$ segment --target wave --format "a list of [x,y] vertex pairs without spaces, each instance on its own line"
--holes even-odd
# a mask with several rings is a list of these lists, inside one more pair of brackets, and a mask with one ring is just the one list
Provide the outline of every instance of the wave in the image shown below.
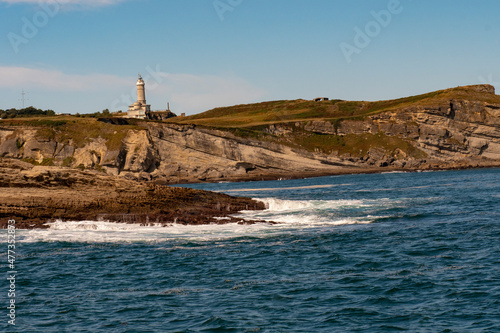
[[401,171],[395,171],[381,172],[380,174],[384,175],[385,174],[399,174],[412,173],[412,171],[403,171],[399,170]]
[[236,216],[245,219],[263,222],[244,226],[236,223],[203,225],[186,225],[172,224],[167,226],[155,225],[143,226],[136,224],[117,223],[101,221],[58,221],[48,224],[49,228],[42,230],[21,230],[21,242],[87,242],[91,243],[114,242],[159,242],[173,240],[186,240],[209,241],[243,237],[269,237],[278,233],[294,231],[320,227],[372,223],[379,217],[368,214],[373,207],[387,206],[387,200],[285,200],[274,198],[255,199],[264,203],[267,209],[263,211],[246,211]]
[[274,198],[255,198],[254,200],[260,201],[264,203],[268,211],[279,211],[277,212],[288,211],[306,210],[315,209],[320,210],[329,209],[338,209],[344,207],[366,207],[366,201],[360,200],[306,200],[302,201],[298,200],[285,200]]
[[[135,224],[115,223],[111,222],[97,221],[71,221],[65,222],[61,220],[57,220],[59,221],[45,224],[52,230],[71,230],[104,231],[131,231],[136,230],[139,225]],[[146,227],[161,227],[161,225],[153,225]]]
[[367,200],[285,200],[274,198],[255,198],[255,200],[263,202],[267,209],[263,211],[244,211],[239,217],[250,220],[261,220],[280,223],[282,227],[291,227],[295,226],[306,227],[315,227],[329,225],[345,225],[350,224],[371,223],[376,219],[371,216],[366,214],[358,214],[373,206],[374,203]]
[[219,240],[256,235],[260,233],[261,229],[267,228],[268,224],[250,225],[240,225],[236,223],[204,225],[188,225],[172,224],[165,227],[157,225],[145,226],[137,224],[130,224],[96,221],[58,221],[53,223],[48,223],[49,229],[19,230],[19,242],[65,242],[88,243],[129,243],[142,242],[155,243],[174,240],[197,241],[208,241]]

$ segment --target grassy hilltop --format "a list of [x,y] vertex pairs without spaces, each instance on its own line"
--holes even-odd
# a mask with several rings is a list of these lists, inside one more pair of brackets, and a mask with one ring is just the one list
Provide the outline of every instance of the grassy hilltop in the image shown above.
[[428,107],[442,104],[443,100],[462,99],[494,103],[500,103],[500,96],[478,91],[471,86],[465,86],[432,92],[424,94],[397,99],[372,102],[335,100],[319,102],[304,100],[284,100],[217,108],[196,115],[180,118],[172,118],[169,122],[184,124],[193,124],[214,127],[249,128],[258,126],[299,121],[322,120],[334,123],[346,119],[359,119],[371,115],[388,111],[404,110],[414,106],[424,105]]
[[[466,86],[436,91],[419,95],[396,99],[371,102],[363,101],[348,101],[336,99],[328,101],[316,102],[302,99],[273,101],[217,108],[191,116],[171,118],[166,121],[168,123],[201,125],[206,127],[223,128],[235,128],[256,129],[274,124],[313,121],[328,121],[334,123],[350,119],[359,120],[371,115],[389,111],[403,111],[416,106],[432,107],[453,99],[462,99],[496,104],[500,103],[500,96],[479,91],[474,88],[479,86]],[[72,138],[78,141],[83,140],[85,135],[92,137],[99,134],[110,135],[114,132],[107,133],[111,128],[116,129],[115,125],[98,122],[97,117],[84,117],[69,115],[56,116],[53,112],[46,115],[25,116],[21,118],[3,119],[0,123],[5,126],[24,126],[45,127],[65,131]],[[129,129],[140,129],[141,120],[128,120]],[[113,117],[109,113],[100,118]]]

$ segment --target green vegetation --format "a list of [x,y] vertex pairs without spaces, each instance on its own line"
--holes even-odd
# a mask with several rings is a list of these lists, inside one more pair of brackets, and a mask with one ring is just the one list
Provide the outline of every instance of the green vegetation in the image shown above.
[[334,116],[338,108],[336,104],[342,102],[339,100],[324,102],[317,102],[301,100],[296,100],[292,101],[282,101],[266,102],[255,104],[233,106],[233,107],[218,108],[193,116],[178,118],[172,118],[169,122],[179,123],[205,125],[214,127],[238,127],[257,126],[263,124],[267,124],[312,119],[327,115]]
[[39,165],[39,164],[35,159],[31,158],[24,158],[23,161],[34,165]]
[[109,118],[113,116],[111,114],[108,108],[100,112],[97,112],[85,114],[81,114],[77,113],[76,117],[91,118]]
[[44,158],[40,164],[40,165],[45,166],[54,166],[54,162],[53,158]]
[[98,119],[89,117],[79,117],[69,115],[65,116],[44,117],[40,118],[36,117],[17,119],[7,119],[0,122],[3,126],[22,127],[30,127],[37,128],[37,136],[39,139],[57,141],[61,143],[71,143],[77,148],[81,148],[86,144],[99,137],[103,138],[106,142],[108,149],[113,150],[120,149],[122,141],[130,130],[145,130],[145,128],[140,126],[140,122],[129,121],[130,125],[116,125],[100,121]]
[[417,149],[406,140],[392,136],[388,136],[382,133],[372,134],[351,134],[343,136],[333,135],[324,135],[312,133],[294,136],[293,143],[298,147],[311,151],[317,151],[328,154],[336,152],[340,155],[347,154],[357,157],[363,157],[373,148],[381,148],[385,150],[389,153],[395,153],[398,149],[406,154],[415,158],[425,158],[426,154]]
[[68,157],[63,160],[62,165],[64,167],[69,167],[74,163],[75,159],[76,158],[70,157]]
[[44,158],[41,163],[37,161],[33,158],[26,158],[22,161],[35,165],[36,166],[54,166],[54,159],[52,158]]
[[54,116],[55,112],[52,110],[43,110],[35,108],[32,106],[23,109],[19,109],[19,110],[14,108],[6,110],[1,110],[0,108],[0,118],[3,119],[21,118],[25,117],[40,116]]
[[[372,102],[335,100],[318,102],[302,100],[285,100],[227,107],[213,109],[197,115],[171,119],[170,123],[189,124],[229,132],[238,137],[278,143],[314,152],[346,154],[356,157],[365,156],[372,148],[383,148],[386,152],[394,154],[404,154],[416,158],[425,158],[426,154],[413,146],[409,141],[393,136],[388,136],[381,133],[376,134],[326,135],[314,133],[304,130],[303,123],[311,121],[322,121],[331,122],[336,134],[342,122],[346,120],[363,120],[369,116],[384,112],[406,112],[420,106],[437,107],[449,104],[452,99],[462,99],[486,102],[500,105],[500,96],[486,92],[482,92],[473,87],[457,87],[398,99]],[[269,125],[281,124],[281,128],[294,133],[290,135],[273,135]]]
[[[78,147],[83,147],[93,139],[100,137],[106,141],[107,148],[111,150],[116,150],[120,148],[122,140],[124,139],[130,129],[140,129],[138,126],[130,125],[119,126],[97,121],[96,119],[80,119],[76,122],[67,123],[63,128],[50,128],[54,132],[55,138],[58,142],[67,143],[71,142]],[[39,130],[38,135],[43,137],[45,133]]]
[[106,173],[105,169],[100,165],[99,164],[95,164],[93,168],[97,171],[104,173]]
[[[187,124],[232,133],[235,137],[271,142],[314,152],[329,154],[336,153],[340,155],[349,154],[354,157],[363,157],[372,149],[377,148],[382,149],[391,154],[399,154],[424,159],[426,155],[404,139],[394,136],[388,136],[382,133],[338,135],[342,122],[350,120],[363,120],[369,116],[384,112],[410,112],[421,106],[430,107],[438,107],[449,104],[451,100],[468,100],[496,104],[500,104],[500,96],[472,87],[459,87],[424,94],[391,100],[370,102],[334,100],[317,102],[305,100],[284,100],[217,108],[193,116],[170,118],[166,123]],[[68,115],[55,116],[51,110],[44,111],[29,107],[21,112],[13,109],[5,111],[6,119],[0,121],[1,125],[21,128],[26,127],[36,128],[38,139],[56,141],[63,144],[70,144],[76,148],[81,148],[94,139],[103,138],[109,150],[117,150],[122,146],[122,142],[130,130],[145,130],[144,120],[127,120],[124,125],[118,125],[117,119],[113,119],[108,109],[91,114],[74,116]],[[320,134],[305,130],[305,124],[312,121],[331,122],[334,130],[328,125],[330,134]],[[38,165],[53,165],[53,159],[47,159],[39,163],[31,158],[26,161]],[[72,166],[76,160],[67,158],[62,162],[62,166]],[[20,150],[24,145],[21,139],[15,143]],[[94,169],[103,171],[99,165]],[[82,164],[76,168],[85,169]],[[450,143],[458,144],[449,139]]]
[[335,100],[318,102],[303,100],[285,100],[227,107],[213,109],[197,115],[170,119],[169,122],[183,124],[191,124],[225,128],[249,128],[261,125],[266,125],[280,123],[287,123],[299,121],[318,120],[329,121],[336,126],[344,119],[360,120],[367,116],[388,111],[403,112],[409,108],[422,105],[430,106],[446,104],[453,99],[467,99],[492,103],[500,103],[500,96],[475,90],[470,87],[460,87],[392,100],[370,102],[364,101],[351,101]]

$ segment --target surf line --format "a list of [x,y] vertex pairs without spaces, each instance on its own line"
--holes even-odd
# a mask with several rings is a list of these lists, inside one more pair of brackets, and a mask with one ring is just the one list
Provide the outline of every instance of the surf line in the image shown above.
[[217,192],[225,192],[223,193],[232,192],[243,192],[264,191],[286,190],[308,189],[313,189],[330,188],[340,186],[349,186],[353,184],[331,184],[329,185],[317,185],[305,186],[293,187],[271,188],[267,188],[245,189],[238,189],[219,191]]

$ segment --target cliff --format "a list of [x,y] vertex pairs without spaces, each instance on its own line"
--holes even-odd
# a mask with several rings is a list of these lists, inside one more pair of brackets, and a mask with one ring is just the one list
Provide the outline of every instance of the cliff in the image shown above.
[[270,102],[215,109],[195,116],[170,119],[166,122],[130,122],[62,117],[25,120],[4,120],[0,122],[0,157],[25,160],[33,164],[48,166],[52,165],[98,171],[127,179],[148,180],[164,183],[235,180],[253,180],[388,170],[407,170],[461,168],[500,165],[500,98],[489,85],[479,85],[444,90],[396,100],[373,102],[352,102],[339,100],[316,102],[302,100]]

